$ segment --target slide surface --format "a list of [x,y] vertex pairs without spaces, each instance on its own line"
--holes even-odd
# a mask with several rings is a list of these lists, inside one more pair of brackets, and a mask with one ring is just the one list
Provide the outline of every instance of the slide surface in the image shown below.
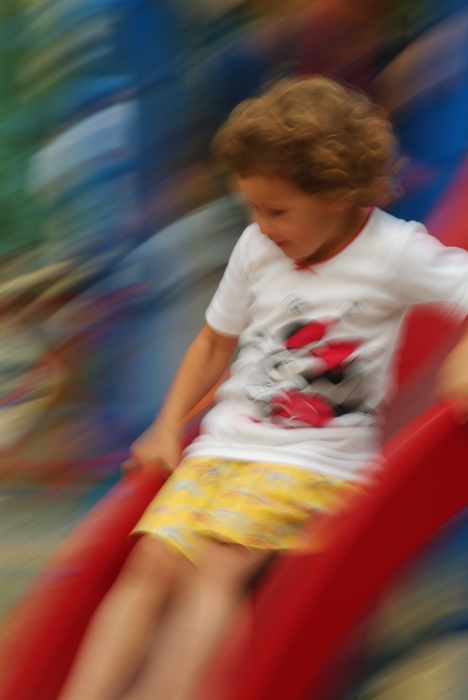
[[[441,403],[431,408],[392,439],[385,449],[390,469],[382,483],[362,498],[352,513],[335,519],[323,532],[330,544],[322,554],[280,557],[255,593],[248,643],[238,650],[235,645],[225,645],[222,656],[213,665],[199,694],[201,698],[216,697],[232,700],[299,700],[309,688],[314,688],[314,699],[326,679],[325,670],[344,636],[352,627],[384,581],[444,523],[468,504],[468,474],[465,467],[468,450],[468,430],[460,426],[456,403]],[[64,544],[56,557],[12,614],[2,641],[0,675],[1,700],[55,700],[87,623],[99,601],[111,585],[131,547],[127,535],[162,483],[156,472],[147,471],[121,481],[90,514]],[[345,580],[359,585],[342,585]]]

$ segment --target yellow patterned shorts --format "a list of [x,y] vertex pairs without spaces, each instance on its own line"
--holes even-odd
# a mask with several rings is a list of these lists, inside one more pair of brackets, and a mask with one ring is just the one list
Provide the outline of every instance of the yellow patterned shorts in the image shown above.
[[268,551],[314,549],[308,527],[306,533],[302,525],[320,516],[341,510],[348,494],[357,490],[356,485],[334,477],[299,468],[259,462],[238,462],[203,457],[185,459],[171,476],[152,502],[135,528],[134,533],[154,535],[196,563],[204,538],[214,538],[225,542]]

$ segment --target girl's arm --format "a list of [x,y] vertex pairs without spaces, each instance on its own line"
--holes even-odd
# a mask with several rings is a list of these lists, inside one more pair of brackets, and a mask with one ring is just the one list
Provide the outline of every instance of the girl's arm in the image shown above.
[[131,447],[129,459],[123,464],[123,468],[128,469],[160,461],[169,471],[173,471],[180,461],[180,454],[178,424],[187,415],[218,381],[230,363],[237,346],[237,337],[229,337],[218,334],[206,323],[185,354],[163,404],[163,407],[153,423]]
[[464,413],[465,420],[468,419],[468,329],[459,342],[445,359],[439,372],[436,387],[436,391],[439,396],[450,398],[461,398],[460,404],[461,408]]

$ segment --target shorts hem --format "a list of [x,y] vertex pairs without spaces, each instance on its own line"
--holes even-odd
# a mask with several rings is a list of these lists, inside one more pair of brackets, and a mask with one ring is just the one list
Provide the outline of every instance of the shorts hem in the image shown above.
[[173,553],[182,555],[193,563],[194,563],[200,559],[196,557],[196,553],[188,548],[184,548],[166,536],[148,528],[139,528],[132,531],[129,536],[141,536],[146,535],[156,539],[162,543]]

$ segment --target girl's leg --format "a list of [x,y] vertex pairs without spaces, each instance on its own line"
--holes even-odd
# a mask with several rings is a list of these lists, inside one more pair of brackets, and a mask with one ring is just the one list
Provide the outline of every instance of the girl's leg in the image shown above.
[[203,560],[198,569],[194,567],[186,571],[182,581],[178,581],[178,589],[158,630],[158,634],[141,674],[129,692],[124,695],[124,700],[147,700],[152,697],[161,700],[184,700],[188,698],[209,654],[235,611],[245,591],[245,585],[253,575],[266,561],[268,554],[250,551],[242,547],[232,546],[216,541],[208,541],[203,552]]
[[60,700],[114,700],[125,690],[141,660],[142,654],[154,628],[156,618],[165,601],[178,564],[183,558],[173,554],[154,538],[143,536],[136,544],[117,580],[99,607],[92,621],[71,672],[60,696]]

